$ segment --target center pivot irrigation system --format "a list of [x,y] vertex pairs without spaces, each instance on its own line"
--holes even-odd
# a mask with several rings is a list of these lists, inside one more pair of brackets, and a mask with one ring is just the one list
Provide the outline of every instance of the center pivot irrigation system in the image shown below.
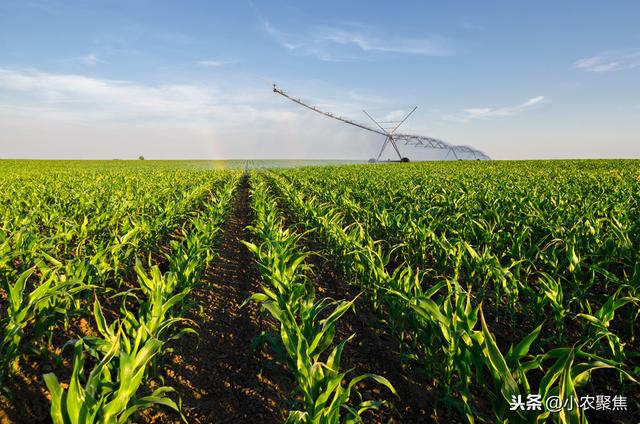
[[[376,124],[377,128],[370,127],[319,109],[306,103],[299,99],[293,98],[280,89],[274,83],[273,91],[302,106],[321,114],[368,131],[384,136],[385,138],[377,158],[370,159],[369,162],[374,163],[379,161],[388,144],[392,146],[396,153],[400,162],[409,162],[409,158],[402,155],[398,146],[398,142],[403,142],[407,146],[420,147],[430,149],[439,149],[448,151],[444,159],[447,159],[451,153],[455,159],[461,160],[465,159],[488,160],[491,158],[481,151],[465,145],[453,145],[441,140],[425,136],[409,134],[395,133],[398,129],[417,108],[415,107],[401,119],[396,121],[377,121],[364,110],[363,111],[369,119]],[[387,128],[381,124],[388,125]]]

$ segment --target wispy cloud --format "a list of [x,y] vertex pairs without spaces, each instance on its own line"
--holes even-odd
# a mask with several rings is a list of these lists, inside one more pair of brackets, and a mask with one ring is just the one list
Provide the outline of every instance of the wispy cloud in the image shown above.
[[[240,115],[246,111],[264,110],[265,114],[285,112],[290,116],[305,112],[292,107],[272,94],[269,85],[255,87],[223,88],[199,84],[144,84],[139,82],[96,78],[78,74],[49,73],[36,70],[17,70],[0,68],[0,93],[13,93],[12,97],[21,105],[36,104],[41,107],[66,111],[77,115],[116,120],[147,120],[192,121],[228,118],[235,114]],[[379,98],[363,96],[353,91],[337,93],[325,87],[324,98],[308,98],[313,105],[326,108],[331,112],[362,117],[362,109],[371,106],[378,107],[385,102]]]
[[302,39],[299,39],[291,34],[283,32],[276,28],[267,20],[260,17],[264,30],[282,46],[290,51],[299,53],[305,56],[313,56],[322,61],[343,61],[347,58],[343,56],[339,58],[328,50],[319,46],[314,46],[310,43]]
[[289,51],[305,56],[312,56],[324,61],[346,61],[362,59],[373,54],[390,54],[436,56],[444,56],[453,53],[450,43],[445,37],[434,35],[417,38],[381,34],[382,30],[362,23],[352,22],[342,22],[331,25],[313,26],[301,33],[286,32],[279,29],[266,19],[260,17],[264,30],[270,35],[281,45]]
[[[205,158],[296,158],[313,157],[362,158],[363,151],[374,151],[379,141],[368,133],[321,117],[314,113],[282,102],[265,87],[245,87],[241,90],[194,84],[146,84],[130,81],[101,79],[75,74],[48,73],[35,70],[0,69],[0,132],[6,142],[0,144],[0,153],[6,157],[56,157],[91,158],[136,157],[143,152],[147,157],[166,158],[194,157]],[[39,125],[32,125],[36,117]]]
[[100,64],[108,64],[109,62],[105,60],[100,56],[96,53],[88,53],[80,58],[81,62],[88,66],[96,66]]
[[328,41],[344,45],[353,45],[366,52],[374,51],[407,54],[435,56],[445,55],[449,53],[445,46],[446,42],[443,37],[437,36],[426,38],[384,37],[378,37],[371,34],[374,30],[365,31],[351,28],[349,29],[330,27],[319,28],[318,34],[314,41]]
[[502,107],[498,108],[470,108],[464,109],[463,114],[459,115],[449,115],[444,117],[444,119],[454,121],[467,123],[472,120],[479,119],[485,119],[507,117],[517,115],[536,106],[545,101],[544,96],[537,96],[527,100],[523,103],[515,106]]
[[196,62],[197,65],[205,67],[221,67],[234,64],[238,62],[234,60],[202,60]]
[[585,58],[581,59],[575,62],[574,66],[579,69],[583,69],[587,71],[599,73],[600,72],[605,72],[612,71],[620,69],[620,63],[616,61],[609,61],[600,56],[593,56],[595,57]]
[[145,119],[168,118],[173,120],[192,119],[215,116],[219,106],[225,104],[238,105],[232,94],[221,92],[213,88],[194,85],[168,84],[160,85],[148,85],[127,81],[100,79],[74,74],[59,74],[42,72],[33,70],[21,71],[0,68],[0,89],[23,93],[24,102],[61,109],[79,114],[91,114],[111,119]]
[[603,73],[635,68],[640,66],[640,51],[608,51],[595,56],[580,59],[574,63],[574,68],[596,73]]

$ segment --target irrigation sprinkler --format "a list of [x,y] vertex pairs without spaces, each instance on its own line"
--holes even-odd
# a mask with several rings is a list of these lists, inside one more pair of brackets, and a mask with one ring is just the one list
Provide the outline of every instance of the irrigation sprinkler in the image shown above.
[[405,146],[412,146],[418,148],[436,149],[447,150],[446,159],[451,153],[455,159],[460,160],[466,158],[481,160],[490,160],[490,157],[481,151],[472,147],[464,145],[453,145],[441,140],[425,136],[410,134],[397,133],[398,128],[414,113],[417,107],[415,107],[400,120],[384,121],[377,121],[368,113],[364,109],[363,111],[370,120],[376,124],[377,128],[371,127],[320,109],[305,102],[300,99],[292,97],[273,84],[273,92],[274,92],[300,105],[313,111],[328,117],[345,123],[380,135],[385,137],[378,156],[369,160],[370,163],[375,163],[379,161],[387,146],[391,145],[398,157],[397,162],[408,162],[411,160],[402,154],[398,146],[398,142],[403,142]]

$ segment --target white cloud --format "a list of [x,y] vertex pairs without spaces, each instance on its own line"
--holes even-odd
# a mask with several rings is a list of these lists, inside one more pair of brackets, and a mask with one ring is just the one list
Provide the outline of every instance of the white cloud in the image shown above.
[[574,68],[596,73],[602,73],[635,68],[640,66],[640,51],[610,51],[594,56],[580,59],[574,63]]
[[368,34],[359,29],[355,30],[351,28],[347,29],[339,28],[326,27],[318,29],[319,35],[314,41],[316,42],[329,41],[339,44],[346,45],[350,44],[359,47],[362,51],[369,52],[374,51],[407,54],[435,56],[448,55],[448,51],[445,47],[445,41],[442,37],[418,38],[390,37],[378,37],[372,34]]
[[235,103],[232,96],[219,94],[215,89],[191,85],[171,84],[152,86],[126,81],[98,79],[74,74],[58,74],[35,71],[17,71],[0,69],[0,88],[16,92],[22,92],[31,102],[35,101],[39,105],[46,105],[54,107],[118,119],[139,119],[163,117],[169,117],[174,120],[183,119],[195,119],[215,113],[217,103]]
[[597,56],[594,57],[586,58],[578,60],[574,65],[577,69],[583,69],[592,72],[605,72],[620,69],[620,63],[615,61],[611,62],[606,61],[603,57]]
[[345,22],[339,23],[332,26],[313,26],[305,32],[298,34],[282,31],[275,27],[266,19],[260,18],[266,32],[272,36],[276,41],[289,51],[306,56],[312,56],[323,61],[346,61],[362,59],[368,54],[377,53],[432,56],[443,56],[451,54],[452,50],[447,39],[437,35],[417,38],[382,35],[381,30],[361,23]]
[[88,53],[80,58],[81,62],[88,66],[95,66],[99,64],[106,64],[110,63],[101,58],[98,54],[94,53]]
[[517,115],[539,104],[545,100],[544,96],[536,96],[519,105],[496,108],[470,108],[464,109],[464,115],[449,115],[444,118],[447,120],[457,121],[465,123],[475,119],[484,119],[506,117]]
[[208,86],[175,84],[147,85],[134,82],[93,78],[82,75],[49,73],[32,70],[0,69],[0,132],[3,136],[0,145],[0,157],[81,158],[95,158],[136,157],[141,154],[148,158],[366,158],[378,148],[380,140],[374,135],[331,120],[283,101],[275,96],[267,86],[237,90],[227,90]]
[[228,65],[234,64],[237,62],[233,60],[202,60],[196,62],[197,65],[205,67],[220,67]]

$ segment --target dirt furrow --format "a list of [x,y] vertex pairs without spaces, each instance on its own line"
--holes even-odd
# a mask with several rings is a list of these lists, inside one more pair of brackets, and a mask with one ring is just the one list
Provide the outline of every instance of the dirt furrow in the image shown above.
[[[249,351],[251,340],[264,326],[261,322],[257,305],[251,303],[241,309],[242,302],[252,293],[259,290],[259,279],[250,253],[240,241],[250,239],[245,227],[251,223],[251,212],[248,188],[248,179],[246,175],[240,183],[234,204],[225,226],[218,255],[209,268],[203,285],[194,290],[190,296],[192,300],[200,304],[200,310],[194,310],[187,316],[198,324],[199,341],[194,337],[184,337],[166,362],[166,384],[174,387],[181,397],[184,414],[191,423],[282,422],[280,406],[287,393],[284,388],[288,385],[287,379],[274,363],[262,353],[256,354]],[[159,413],[156,422],[168,422],[177,419]]]

